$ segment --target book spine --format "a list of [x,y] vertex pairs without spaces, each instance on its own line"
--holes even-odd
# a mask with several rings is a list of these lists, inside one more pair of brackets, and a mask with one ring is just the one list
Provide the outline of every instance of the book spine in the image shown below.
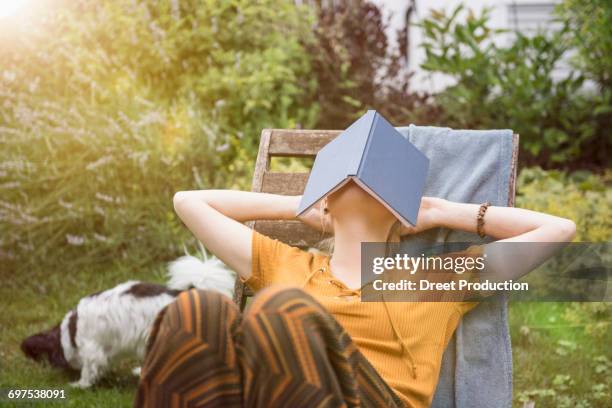
[[371,144],[372,140],[372,132],[376,127],[376,123],[379,118],[378,112],[375,112],[369,131],[368,136],[358,163],[353,174],[359,178],[361,175],[362,164],[366,156]]

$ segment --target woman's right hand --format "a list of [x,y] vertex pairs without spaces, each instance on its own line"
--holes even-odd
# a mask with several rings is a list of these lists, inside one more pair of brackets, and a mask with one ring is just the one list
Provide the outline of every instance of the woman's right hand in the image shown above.
[[[321,200],[313,206],[310,210],[297,218],[301,221],[312,228],[322,232],[333,234],[333,224],[331,218],[329,214],[324,214],[322,206],[323,200]],[[299,196],[298,205],[301,200],[301,196]]]

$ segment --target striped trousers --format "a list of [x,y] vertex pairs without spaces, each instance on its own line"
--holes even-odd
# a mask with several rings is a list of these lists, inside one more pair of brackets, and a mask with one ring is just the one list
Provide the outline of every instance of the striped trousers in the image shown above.
[[140,407],[404,407],[403,403],[357,348],[341,325],[312,297],[300,289],[272,286],[259,291],[243,315],[230,298],[212,291],[190,290],[182,293],[158,314],[150,335],[134,406]]

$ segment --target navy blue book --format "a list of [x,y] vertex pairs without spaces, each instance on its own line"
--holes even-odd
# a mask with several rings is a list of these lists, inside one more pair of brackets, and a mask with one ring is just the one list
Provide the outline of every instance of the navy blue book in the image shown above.
[[308,179],[297,214],[302,215],[323,198],[341,187],[351,179],[387,207],[403,224],[415,226],[429,167],[429,159],[392,126],[384,117],[374,110],[369,110],[364,115],[352,124],[343,132],[319,151]]

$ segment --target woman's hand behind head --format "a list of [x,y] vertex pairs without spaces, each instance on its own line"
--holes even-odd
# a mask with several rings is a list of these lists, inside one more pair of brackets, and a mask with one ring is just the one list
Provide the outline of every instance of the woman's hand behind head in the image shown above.
[[441,215],[444,210],[444,206],[447,201],[443,199],[434,197],[422,197],[421,203],[417,219],[417,226],[406,226],[402,224],[402,227],[400,231],[400,235],[409,235],[419,233],[426,230],[440,226]]
[[326,206],[325,200],[321,200],[316,204],[307,212],[303,215],[297,218],[307,225],[317,230],[325,233],[329,233],[333,234],[333,225],[330,214],[324,212],[325,204]]

